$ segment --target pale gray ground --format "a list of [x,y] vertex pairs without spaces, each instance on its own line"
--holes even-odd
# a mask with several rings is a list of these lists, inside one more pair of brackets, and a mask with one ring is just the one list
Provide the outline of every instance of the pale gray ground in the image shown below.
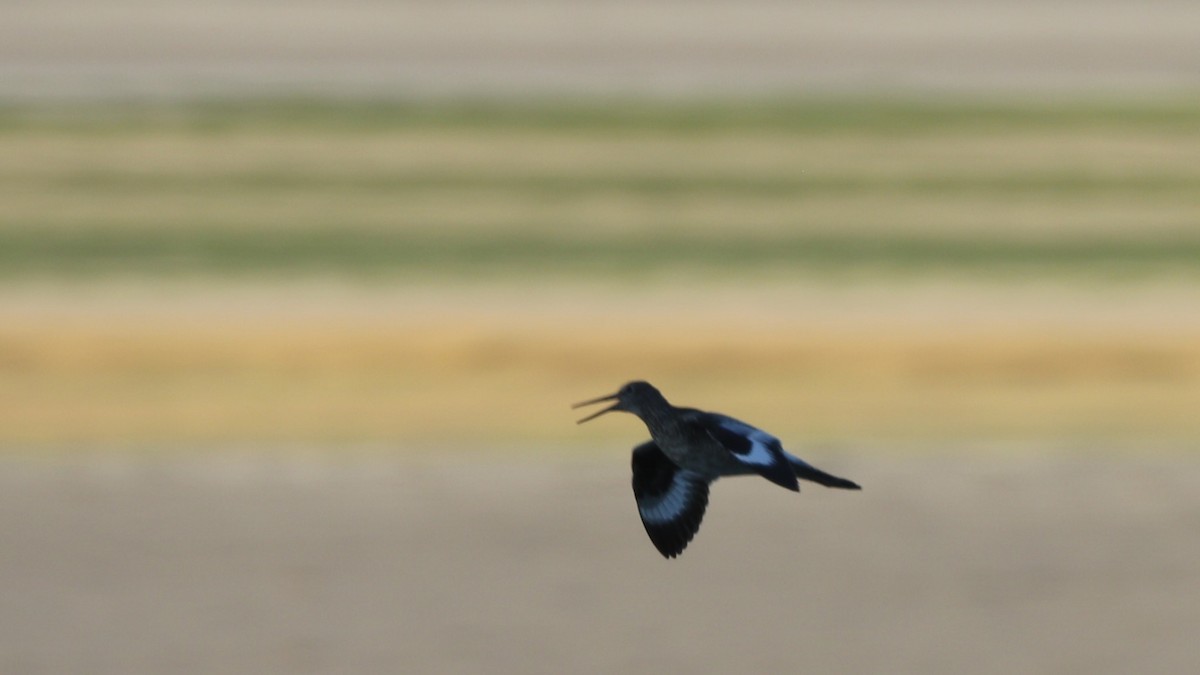
[[351,457],[232,455],[161,460],[12,458],[0,460],[0,672],[9,673],[464,673],[662,672],[1029,673],[1180,673],[1200,671],[1200,459],[1183,455],[1075,457],[883,457],[846,451],[820,463],[865,484],[861,495],[809,487],[799,496],[747,477],[720,482],[699,537],[680,560],[663,561],[645,538],[631,502],[625,456],[614,449],[611,458],[543,464],[533,460],[403,460],[380,455]]
[[1099,92],[1117,95],[1200,90],[1200,4],[1192,0],[905,0],[778,1],[774,0],[465,0],[389,2],[364,1],[180,0],[6,2],[0,12],[0,98],[75,96],[125,97],[303,93],[381,96],[430,95],[634,93],[660,95],[844,92]]

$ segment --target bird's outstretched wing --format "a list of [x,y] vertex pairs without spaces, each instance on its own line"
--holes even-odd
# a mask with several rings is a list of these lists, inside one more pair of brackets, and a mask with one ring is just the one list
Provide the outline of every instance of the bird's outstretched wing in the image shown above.
[[757,428],[735,419],[721,414],[698,411],[693,419],[713,438],[732,454],[734,458],[750,470],[789,490],[798,491],[799,487],[795,471],[779,439]]
[[694,473],[680,469],[664,454],[656,443],[649,441],[634,448],[632,455],[632,486],[640,517],[651,541],[664,557],[673,558],[684,550],[698,531],[708,503],[709,481]]

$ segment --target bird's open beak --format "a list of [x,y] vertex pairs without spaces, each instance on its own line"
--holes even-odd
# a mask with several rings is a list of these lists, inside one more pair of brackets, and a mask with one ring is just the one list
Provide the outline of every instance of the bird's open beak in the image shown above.
[[[612,405],[577,421],[578,425],[596,418],[606,413],[622,409],[619,400],[618,402]],[[572,405],[572,409],[576,409],[581,407],[606,401],[619,399],[618,394],[612,394]]]

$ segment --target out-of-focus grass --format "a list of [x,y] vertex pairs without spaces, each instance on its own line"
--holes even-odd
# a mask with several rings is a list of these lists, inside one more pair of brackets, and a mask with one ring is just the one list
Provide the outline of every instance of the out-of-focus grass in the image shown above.
[[929,238],[805,236],[751,238],[714,241],[683,237],[634,235],[614,240],[588,241],[572,237],[489,235],[466,238],[326,230],[294,231],[282,236],[251,232],[207,232],[197,228],[189,231],[92,233],[52,236],[27,231],[0,234],[0,265],[11,274],[53,273],[74,275],[136,272],[166,274],[201,271],[244,274],[269,269],[293,272],[344,272],[358,276],[395,271],[466,274],[531,272],[560,275],[590,273],[643,277],[648,271],[701,270],[730,273],[755,268],[772,270],[904,272],[918,270],[1086,271],[1106,277],[1200,269],[1200,240],[1144,239],[1132,241],[1018,242],[995,238],[961,241]]
[[802,441],[1036,439],[1112,443],[1114,439],[1170,441],[1200,437],[1200,321],[1171,311],[1198,306],[1193,290],[1172,296],[1144,290],[1109,307],[1102,292],[1051,296],[1009,291],[1001,308],[962,292],[855,291],[822,301],[819,289],[783,290],[773,300],[710,286],[701,296],[681,289],[641,298],[605,291],[517,287],[485,293],[431,288],[419,301],[386,295],[367,301],[309,286],[248,303],[216,293],[125,303],[56,295],[6,305],[0,323],[0,444],[31,444],[295,441],[512,444],[604,438],[633,440],[645,432],[631,419],[575,428],[569,403],[611,391],[625,380],[638,377],[658,382],[678,403],[713,406]]
[[192,273],[390,275],[644,275],[661,270],[799,275],[859,271],[1118,275],[1195,274],[1200,265],[1200,107],[1192,104],[1061,105],[906,104],[870,101],[761,104],[491,105],[259,103],[195,104],[176,107],[6,108],[0,117],[0,276]]
[[1007,127],[1074,130],[1091,127],[1137,127],[1159,130],[1200,130],[1195,97],[1175,97],[1164,100],[1062,100],[1049,102],[939,99],[924,101],[857,97],[798,100],[689,100],[678,102],[643,99],[618,100],[587,98],[576,100],[546,99],[523,103],[498,99],[458,100],[445,103],[316,99],[230,100],[190,101],[182,104],[106,103],[81,106],[10,104],[0,107],[0,132],[46,129],[101,133],[168,129],[206,132],[289,127],[309,129],[361,131],[413,127],[437,129],[503,128],[512,130],[633,131],[660,133],[696,133],[752,128],[782,131],[857,132],[898,133],[993,130]]
[[[0,108],[0,445],[270,441],[407,441],[499,443],[641,436],[631,419],[577,429],[567,405],[641,376],[660,383],[679,403],[713,406],[799,439],[1172,439],[1200,437],[1200,306],[1193,288],[1200,265],[1200,111],[1195,102],[1047,105],[915,104],[863,101],[752,104],[325,104],[300,102]],[[125,291],[181,281],[204,291],[125,304]],[[352,280],[356,291],[309,303],[314,278]],[[845,282],[882,298],[844,316],[838,289]],[[433,289],[422,302],[360,299],[372,289]],[[285,291],[250,308],[230,301],[242,289],[274,284]],[[990,305],[988,288],[1007,292],[1005,308]],[[1058,301],[1048,288],[1076,288]]]

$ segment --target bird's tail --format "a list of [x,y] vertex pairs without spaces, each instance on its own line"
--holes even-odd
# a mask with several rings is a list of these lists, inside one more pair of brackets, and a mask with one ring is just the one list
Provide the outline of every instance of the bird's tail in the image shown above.
[[841,478],[822,471],[798,458],[789,455],[789,459],[797,478],[817,483],[827,487],[834,488],[856,490],[861,490],[861,486],[847,479]]

